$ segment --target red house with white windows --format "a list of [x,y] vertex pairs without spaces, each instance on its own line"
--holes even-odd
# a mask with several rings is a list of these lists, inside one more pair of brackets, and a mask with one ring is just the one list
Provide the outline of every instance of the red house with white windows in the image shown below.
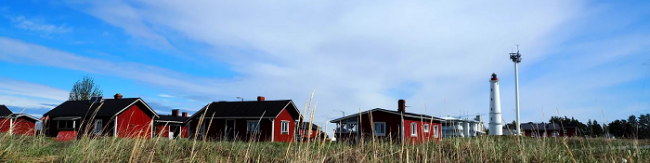
[[405,112],[405,101],[400,99],[398,102],[398,109],[395,111],[378,108],[363,112],[338,118],[329,122],[337,125],[334,135],[338,141],[349,142],[355,142],[362,138],[367,139],[373,136],[376,138],[395,141],[399,141],[409,143],[416,143],[440,140],[442,138],[441,131],[441,120],[443,119],[422,114],[418,114]]
[[203,139],[235,141],[235,140],[250,141],[290,142],[295,140],[295,126],[296,122],[301,116],[297,108],[292,100],[267,100],[263,97],[259,96],[256,101],[228,101],[212,102],[204,107],[196,113],[192,115],[188,121],[190,126],[189,133],[191,138]]
[[115,136],[129,138],[141,137],[144,138],[151,138],[153,130],[153,120],[159,117],[156,112],[149,107],[141,98],[123,98],[119,93],[114,96],[114,99],[104,99],[100,97],[94,97],[90,100],[76,101],[66,101],[43,115],[45,119],[43,122],[44,134],[51,137],[57,137],[57,140],[71,140],[83,135],[92,136]]
[[34,117],[27,114],[14,114],[4,105],[0,105],[0,132],[4,133],[8,133],[11,135],[35,135],[35,123],[39,120]]
[[156,130],[155,134],[159,137],[165,137],[170,139],[183,138],[188,138],[189,135],[188,126],[186,122],[189,118],[187,115],[187,112],[183,112],[181,117],[178,109],[173,109],[171,115],[162,115],[157,119],[155,120]]

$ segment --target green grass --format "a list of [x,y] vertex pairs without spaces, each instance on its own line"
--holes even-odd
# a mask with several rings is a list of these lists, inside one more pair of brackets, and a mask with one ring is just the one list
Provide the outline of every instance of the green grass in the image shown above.
[[354,144],[331,142],[292,143],[250,142],[226,142],[196,141],[183,139],[179,140],[169,140],[165,138],[145,140],[139,139],[106,138],[94,139],[85,138],[68,142],[57,142],[51,138],[40,136],[10,136],[3,133],[0,137],[0,162],[621,162],[623,158],[630,162],[650,162],[650,149],[644,147],[648,145],[648,141],[566,138],[546,138],[486,137],[473,139],[459,138],[445,139],[441,141],[415,145],[368,140],[362,143]]

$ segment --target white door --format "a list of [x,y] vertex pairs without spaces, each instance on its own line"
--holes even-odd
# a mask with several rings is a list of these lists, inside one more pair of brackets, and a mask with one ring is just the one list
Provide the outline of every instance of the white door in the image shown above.
[[173,139],[174,139],[174,133],[171,127],[172,126],[168,126],[168,132],[169,130],[168,136],[170,140]]

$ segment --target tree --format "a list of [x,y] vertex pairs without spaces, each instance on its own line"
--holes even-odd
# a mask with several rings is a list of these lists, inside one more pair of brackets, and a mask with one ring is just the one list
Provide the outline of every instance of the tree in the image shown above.
[[84,76],[82,80],[76,82],[73,87],[71,91],[69,96],[69,100],[73,101],[88,100],[92,97],[103,96],[103,92],[99,89],[99,86],[94,83],[94,79],[88,76]]
[[603,127],[601,127],[601,125],[595,120],[593,120],[592,125],[592,130],[591,128],[592,135],[597,136],[602,136],[604,132],[603,131]]
[[638,119],[639,129],[639,137],[643,139],[647,139],[650,138],[650,114],[641,114]]
[[626,127],[627,129],[626,133],[631,137],[635,137],[638,136],[637,130],[638,128],[638,122],[636,118],[636,116],[632,115],[631,114],[628,118],[627,122],[628,122]]

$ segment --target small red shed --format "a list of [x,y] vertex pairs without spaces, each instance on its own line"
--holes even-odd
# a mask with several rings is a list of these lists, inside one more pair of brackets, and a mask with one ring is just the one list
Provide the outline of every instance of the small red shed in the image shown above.
[[179,116],[179,110],[177,109],[172,110],[172,115],[160,115],[160,119],[156,119],[156,135],[160,137],[166,137],[170,139],[181,138],[188,138],[188,126],[186,122],[189,118],[187,116],[187,112],[183,112],[183,116]]
[[86,136],[114,136],[130,138],[138,137],[147,138],[152,138],[154,120],[159,117],[156,112],[149,107],[141,98],[123,98],[119,93],[114,96],[114,99],[104,99],[100,97],[94,97],[90,100],[76,101],[66,101],[43,115],[47,120],[43,122],[43,127],[45,135],[52,137],[56,137],[60,134],[68,135],[63,137],[69,137],[69,135]]
[[337,125],[334,135],[338,141],[349,142],[355,142],[363,137],[370,137],[375,136],[376,138],[388,140],[399,141],[410,143],[416,143],[440,140],[442,138],[441,131],[441,123],[442,119],[428,115],[411,113],[405,112],[405,100],[398,100],[398,111],[389,110],[378,108],[363,112],[346,116],[329,121]]
[[322,131],[320,127],[312,123],[311,126],[311,130],[309,130],[310,128],[310,123],[308,122],[303,122],[298,126],[296,127],[300,128],[298,130],[297,137],[300,139],[297,141],[305,141],[308,139],[312,141],[316,139],[316,138],[321,139],[324,137],[327,137],[327,135]]
[[35,123],[39,120],[31,115],[25,114],[14,114],[4,105],[0,105],[0,132],[7,133],[11,135],[35,135]]
[[227,101],[213,102],[207,105],[190,117],[189,122],[190,127],[189,132],[190,137],[200,139],[229,140],[286,142],[295,141],[295,129],[296,122],[301,116],[297,108],[292,100],[267,100],[263,97],[259,96],[256,101]]

